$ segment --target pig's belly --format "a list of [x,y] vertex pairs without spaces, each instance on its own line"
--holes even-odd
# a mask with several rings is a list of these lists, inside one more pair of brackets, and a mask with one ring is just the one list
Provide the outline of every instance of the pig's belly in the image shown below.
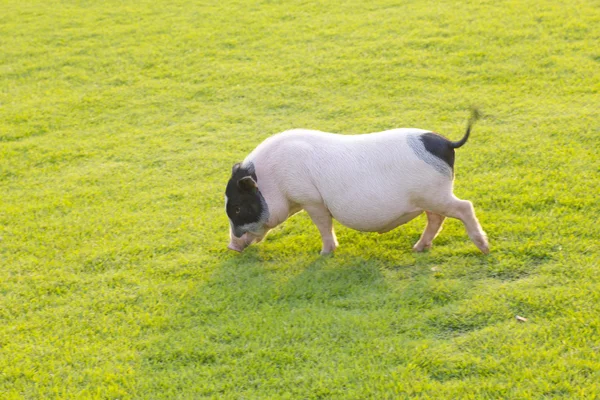
[[389,231],[393,229],[410,221],[418,216],[423,213],[423,210],[418,210],[413,212],[401,215],[400,217],[393,221],[389,224],[379,229],[374,230],[379,233],[384,233]]
[[377,232],[382,233],[387,232],[401,225],[406,223],[415,218],[424,211],[410,206],[405,209],[399,210],[379,210],[375,208],[371,210],[363,208],[330,209],[333,218],[345,226],[359,231],[368,232]]

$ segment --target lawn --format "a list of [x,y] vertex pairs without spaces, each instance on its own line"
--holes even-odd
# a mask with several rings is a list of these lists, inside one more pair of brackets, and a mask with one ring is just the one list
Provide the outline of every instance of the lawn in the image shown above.
[[[416,398],[600,398],[600,93],[600,8],[596,1],[323,1],[107,1],[3,0],[0,4],[0,399],[68,398],[361,399]],[[466,145],[457,151],[455,194],[472,201],[492,246],[489,257],[478,252],[459,221],[448,220],[430,252],[415,254],[410,250],[426,225],[424,215],[385,235],[361,233],[336,225],[340,246],[333,257],[320,257],[320,235],[305,213],[294,216],[260,243],[239,254],[227,250],[228,222],[224,210],[224,189],[232,167],[270,134],[301,127],[355,135],[403,126],[431,129],[457,141],[463,135],[470,105],[478,105],[484,112]]]

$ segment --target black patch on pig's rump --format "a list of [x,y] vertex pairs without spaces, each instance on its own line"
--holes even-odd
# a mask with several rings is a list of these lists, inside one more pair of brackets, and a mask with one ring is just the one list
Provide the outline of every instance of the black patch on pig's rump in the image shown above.
[[415,135],[410,135],[407,139],[408,144],[414,151],[418,158],[422,160],[444,175],[453,177],[454,156],[454,149],[451,142],[439,135],[431,132]]
[[245,226],[249,227],[253,224],[257,224],[263,218],[266,213],[266,204],[259,190],[254,186],[239,183],[242,178],[250,177],[257,183],[257,177],[254,171],[254,167],[251,163],[244,167],[237,164],[232,168],[232,175],[227,184],[225,193],[227,197],[226,212],[233,225],[234,234],[239,237],[246,231],[252,229],[240,229]]
[[430,153],[442,160],[452,169],[454,165],[455,156],[455,152],[451,142],[445,138],[438,134],[431,132],[420,135],[420,139],[424,145],[426,150]]

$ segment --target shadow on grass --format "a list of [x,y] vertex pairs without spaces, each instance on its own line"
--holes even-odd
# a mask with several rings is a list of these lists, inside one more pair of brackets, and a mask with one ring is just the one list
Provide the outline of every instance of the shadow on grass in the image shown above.
[[306,304],[325,304],[331,301],[360,296],[368,292],[384,295],[387,289],[380,262],[365,259],[358,257],[312,256],[307,260],[306,256],[299,261],[290,259],[285,262],[285,267],[281,266],[282,261],[263,261],[259,250],[251,250],[223,262],[210,279],[200,290],[210,296],[213,300],[226,301],[229,307],[238,309],[253,308],[264,303],[280,307],[291,307]]
[[[356,347],[370,349],[380,340],[388,340],[394,343],[436,339],[444,341],[514,318],[511,306],[502,301],[488,301],[477,291],[490,280],[505,285],[528,275],[531,269],[550,259],[537,253],[519,255],[517,264],[509,248],[487,258],[468,248],[458,254],[456,249],[439,248],[423,254],[391,249],[377,257],[350,246],[336,255],[323,257],[300,250],[300,254],[280,254],[256,245],[239,254],[221,254],[222,260],[206,281],[197,283],[178,303],[165,327],[157,330],[142,352],[143,367],[156,378],[146,381],[150,386],[163,385],[174,391],[183,390],[191,382],[199,382],[198,394],[213,395],[244,386],[253,379],[257,381],[285,376],[285,371],[304,371],[310,363],[324,367],[323,357],[344,360],[349,350]],[[440,381],[454,378],[457,367],[444,359],[435,365],[431,378]],[[233,370],[236,376],[234,380],[227,378]]]

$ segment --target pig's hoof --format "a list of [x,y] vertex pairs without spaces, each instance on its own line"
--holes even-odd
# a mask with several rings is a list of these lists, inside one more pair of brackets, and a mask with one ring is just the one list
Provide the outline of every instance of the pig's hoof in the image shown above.
[[488,255],[490,252],[489,245],[486,244],[485,246],[478,246],[478,247],[483,254]]
[[418,243],[413,246],[413,251],[416,252],[422,252],[426,250],[430,250],[432,245],[430,244],[426,244]]
[[320,253],[321,255],[325,255],[330,254],[338,247],[338,245],[337,241],[333,241],[331,242],[324,244],[323,243],[322,249]]
[[320,253],[320,255],[324,256],[326,255],[333,254],[333,253],[337,246],[330,246],[332,247],[323,248]]
[[485,237],[481,237],[473,241],[478,248],[483,254],[488,255],[490,252],[489,245],[486,238]]

